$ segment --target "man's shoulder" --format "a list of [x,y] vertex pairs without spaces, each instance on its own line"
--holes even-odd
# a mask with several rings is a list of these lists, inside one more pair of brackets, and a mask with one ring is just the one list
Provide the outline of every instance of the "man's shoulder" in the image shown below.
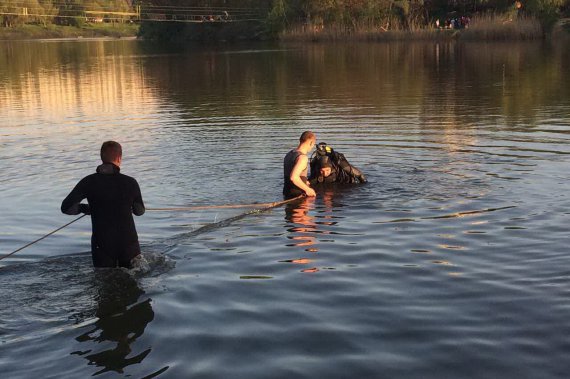
[[299,162],[306,162],[308,161],[308,157],[307,155],[300,152],[297,153],[299,153],[296,158],[296,161]]
[[134,178],[130,176],[126,175],[122,173],[119,173],[118,176],[123,180],[127,181],[131,183],[138,184],[137,180]]
[[92,173],[82,178],[79,183],[83,183],[91,181],[97,176],[97,173]]
[[295,153],[294,152],[297,150],[293,149],[291,150],[289,150],[285,155],[286,157],[291,155]]

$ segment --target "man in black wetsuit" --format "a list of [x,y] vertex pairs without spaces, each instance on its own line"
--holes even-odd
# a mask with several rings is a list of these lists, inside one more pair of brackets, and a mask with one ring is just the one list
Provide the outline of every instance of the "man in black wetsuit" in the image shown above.
[[344,156],[344,155],[335,151],[325,143],[319,143],[310,163],[310,175],[309,180],[311,185],[315,185],[319,183],[366,183],[367,181],[363,173],[357,168],[351,165]]
[[[112,141],[106,141],[101,148],[101,158],[103,163],[97,167],[96,173],[90,175],[82,179],[62,202],[61,211],[69,215],[76,215],[80,213],[90,214],[92,222],[92,233],[91,244],[93,264],[96,267],[123,267],[130,268],[132,259],[140,254],[140,246],[132,214],[139,216],[145,213],[145,209],[138,183],[135,179],[120,173],[120,167],[122,159],[122,149],[119,143]],[[88,204],[79,203],[86,197]]]

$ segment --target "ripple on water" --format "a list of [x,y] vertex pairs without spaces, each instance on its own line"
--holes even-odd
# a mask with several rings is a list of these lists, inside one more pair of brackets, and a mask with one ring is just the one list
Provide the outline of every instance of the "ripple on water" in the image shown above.
[[568,171],[568,76],[561,71],[568,58],[553,46],[547,49],[535,44],[420,44],[312,45],[274,49],[214,48],[174,52],[134,41],[15,43],[5,52],[11,61],[35,63],[0,67],[0,158],[4,167],[0,172],[0,242],[8,252],[70,220],[58,212],[61,199],[82,176],[95,170],[101,138],[119,139],[126,151],[122,171],[138,179],[148,207],[270,202],[281,199],[282,156],[308,128],[367,173],[369,184],[320,190],[317,198],[299,205],[242,215],[242,210],[167,213],[149,212],[136,220],[147,262],[133,272],[91,269],[89,255],[60,256],[89,249],[89,224],[80,222],[8,261],[0,269],[0,368],[9,378],[88,376],[262,378],[378,378],[567,378],[569,329],[567,229],[570,205]]

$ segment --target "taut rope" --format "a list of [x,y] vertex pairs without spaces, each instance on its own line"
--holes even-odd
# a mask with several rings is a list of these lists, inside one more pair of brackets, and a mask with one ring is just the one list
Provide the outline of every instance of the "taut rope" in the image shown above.
[[273,208],[294,201],[303,197],[303,194],[294,198],[278,202],[264,203],[240,204],[221,205],[213,206],[195,206],[185,207],[163,208],[146,208],[147,211],[190,211],[197,210],[220,209],[225,209],[248,208]]
[[[147,208],[148,211],[190,211],[195,210],[218,209],[245,208],[261,208],[261,210],[265,210],[289,203],[304,197],[301,195],[294,198],[282,201],[269,203],[240,204],[232,205],[206,206],[181,207],[177,208]],[[86,216],[85,213],[77,218],[66,224],[41,237],[1,257],[0,260],[2,260],[13,255],[18,252],[36,243],[61,230]]]
[[1,257],[0,256],[0,260],[4,259],[28,247],[44,239],[49,236],[66,227],[77,221],[87,215],[85,214],[84,214],[79,217],[64,225],[45,235],[19,248],[8,254]]

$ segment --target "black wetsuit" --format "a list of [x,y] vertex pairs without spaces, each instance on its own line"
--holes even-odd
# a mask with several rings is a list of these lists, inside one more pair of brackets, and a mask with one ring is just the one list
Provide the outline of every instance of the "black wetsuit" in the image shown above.
[[284,182],[283,193],[286,198],[292,198],[304,194],[303,190],[295,185],[289,178],[298,158],[303,154],[295,149],[287,153],[284,159]]
[[[130,267],[132,259],[140,254],[140,246],[132,214],[139,216],[145,213],[145,209],[138,183],[135,179],[120,173],[120,168],[107,162],[97,167],[97,172],[82,179],[62,202],[61,209],[64,214],[75,215],[83,212],[91,215],[92,225],[92,234],[91,243],[93,263],[95,267]],[[86,198],[89,205],[79,203]]]
[[[367,180],[364,174],[357,168],[349,163],[342,153],[334,152],[323,156],[318,154],[311,160],[310,167],[310,175],[309,180],[312,186],[319,183],[366,183]],[[326,177],[321,176],[320,171],[322,165],[321,161],[324,157],[328,157],[327,161],[332,162],[329,166],[331,169],[331,174]]]

